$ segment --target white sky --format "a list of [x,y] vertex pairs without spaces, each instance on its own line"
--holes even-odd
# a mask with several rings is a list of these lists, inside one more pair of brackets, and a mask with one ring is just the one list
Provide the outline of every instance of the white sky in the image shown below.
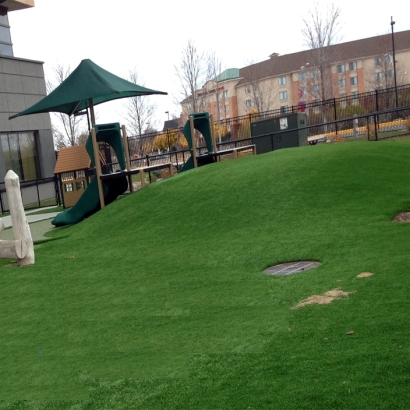
[[[243,2],[227,0],[190,1],[186,0],[36,0],[34,8],[9,13],[14,55],[18,57],[43,61],[46,77],[52,77],[52,68],[58,64],[69,66],[73,71],[83,59],[89,58],[105,69],[121,77],[126,77],[130,69],[136,68],[148,88],[168,92],[168,96],[151,96],[158,106],[156,115],[159,128],[167,117],[165,111],[178,115],[180,111],[174,103],[179,87],[174,68],[180,62],[182,51],[188,39],[192,39],[200,51],[214,50],[223,63],[224,68],[243,67],[249,60],[264,61],[273,52],[284,54],[300,51],[304,48],[301,32],[302,19],[315,4],[315,0],[298,0],[278,2],[257,0]],[[395,0],[386,2],[363,0],[335,0],[334,4],[342,10],[342,27],[340,32],[343,42],[387,33],[391,29],[390,16],[396,21],[394,32],[410,29],[410,2]],[[96,107],[98,123],[123,122],[121,102],[109,102]],[[328,1],[318,0],[319,7],[325,12]]]

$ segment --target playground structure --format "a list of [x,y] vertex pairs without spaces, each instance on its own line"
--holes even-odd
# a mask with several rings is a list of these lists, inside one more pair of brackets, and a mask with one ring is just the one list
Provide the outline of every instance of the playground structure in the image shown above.
[[[87,187],[73,207],[57,215],[52,222],[55,227],[75,224],[90,216],[107,205],[112,202],[120,195],[124,194],[128,188],[133,193],[132,175],[139,173],[141,177],[141,187],[145,186],[145,172],[168,168],[172,176],[172,164],[159,165],[131,170],[126,131],[125,126],[120,127],[119,123],[110,123],[108,124],[95,124],[91,130],[90,134],[86,142],[85,147],[91,162],[91,165],[94,169],[94,176]],[[100,142],[104,142],[110,145],[114,151],[117,158],[120,169],[116,172],[103,175],[101,163],[105,164],[105,159],[102,158],[98,144]]]
[[[17,266],[22,266],[31,265],[35,263],[34,248],[31,233],[25,214],[21,195],[19,178],[15,172],[11,170],[9,170],[6,175],[5,180],[8,201],[10,208],[10,214],[13,228],[14,240],[0,240],[0,259],[18,259]],[[4,231],[4,225],[0,218],[0,231]]]
[[[118,174],[115,180],[109,181],[103,183],[100,178],[102,174],[101,167],[101,160],[100,151],[98,147],[98,142],[105,142],[112,147],[118,159],[121,170],[125,170],[126,166],[126,161],[124,157],[124,149],[122,144],[120,127],[118,123],[109,123],[111,124],[94,125],[88,138],[85,147],[91,161],[91,166],[95,168],[94,177],[73,207],[57,215],[51,223],[57,227],[77,223],[96,212],[113,201],[127,190],[128,186],[128,182],[124,175]],[[125,127],[122,128],[123,134],[126,139]]]
[[[212,163],[221,161],[221,158],[230,154],[234,160],[238,157],[238,152],[247,151],[251,150],[254,156],[256,153],[256,148],[254,144],[241,147],[218,151],[212,124],[214,123],[212,114],[205,112],[200,113],[195,113],[190,115],[188,120],[183,128],[183,134],[187,140],[191,156],[185,163],[179,172],[183,172],[195,168]],[[197,151],[196,132],[197,131],[202,134],[206,145],[207,152],[198,155]]]
[[[60,149],[54,171],[54,173],[59,177],[64,208],[69,208],[75,205],[90,183],[90,176],[91,160],[87,152],[85,145],[80,145]],[[105,160],[101,155],[101,160],[105,162]]]
[[[140,174],[141,188],[145,187],[145,173],[169,168],[169,175],[173,176],[174,165],[170,162],[162,164],[131,169],[126,130],[124,124],[121,128],[118,122],[108,124],[94,125],[86,142],[86,149],[91,161],[91,165],[94,169],[94,177],[73,207],[57,215],[51,223],[57,227],[74,224],[93,214],[115,200],[118,196],[124,194],[127,189],[133,193],[132,175]],[[205,112],[191,115],[184,128],[184,135],[187,140],[191,153],[190,157],[179,172],[220,161],[222,157],[230,156],[234,158],[238,158],[238,152],[249,151],[256,155],[255,145],[251,145],[217,152],[217,147],[212,130],[212,116]],[[117,172],[103,174],[101,163],[105,161],[100,156],[99,142],[104,142],[110,145],[114,151],[120,168]],[[197,155],[197,148],[195,132],[199,131],[205,140],[207,153]]]

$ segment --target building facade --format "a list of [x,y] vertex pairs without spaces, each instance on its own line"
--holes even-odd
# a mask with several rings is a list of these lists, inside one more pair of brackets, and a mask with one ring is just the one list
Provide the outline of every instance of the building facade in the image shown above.
[[[238,69],[227,70],[214,80],[206,84],[202,89],[197,91],[197,95],[206,95],[202,110],[212,112],[215,118],[227,119],[253,112],[262,112],[279,109],[286,112],[289,107],[332,98],[351,97],[364,92],[393,87],[395,78],[398,85],[410,83],[410,30],[394,33],[396,69],[394,73],[392,36],[389,34],[338,44],[315,50],[305,50],[300,52],[282,55],[272,53],[267,60]],[[181,102],[183,120],[190,112],[189,98]],[[225,103],[215,91],[224,92],[228,90],[228,111],[224,109]],[[211,83],[215,92],[207,91]],[[226,72],[238,74],[228,76]]]
[[0,181],[3,181],[6,173],[10,169],[17,173],[22,181],[26,181],[54,176],[55,154],[49,113],[24,116],[9,120],[10,116],[28,108],[46,96],[46,87],[43,66],[43,62],[14,57],[8,18],[8,13],[17,11],[25,8],[34,7],[34,0],[7,0],[0,3]]

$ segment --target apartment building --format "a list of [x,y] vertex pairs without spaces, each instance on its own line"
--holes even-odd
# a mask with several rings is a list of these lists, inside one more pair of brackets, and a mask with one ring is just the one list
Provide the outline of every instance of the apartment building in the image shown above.
[[2,0],[0,4],[0,183],[4,180],[5,175],[10,168],[17,173],[22,181],[51,177],[54,175],[55,157],[54,147],[49,114],[41,114],[19,117],[9,121],[10,116],[31,106],[46,96],[46,87],[42,62],[15,57],[12,44],[8,14],[24,9],[34,7],[34,0]]
[[[215,118],[226,119],[251,113],[280,109],[285,112],[289,106],[303,105],[309,102],[332,98],[354,96],[360,93],[394,86],[394,71],[391,33],[387,34],[338,44],[321,49],[304,51],[282,55],[272,53],[267,60],[238,69],[229,69],[198,91],[197,95],[207,95],[201,106],[202,110],[212,112]],[[396,77],[397,85],[410,83],[410,30],[394,33],[396,65]],[[182,112],[186,114],[192,111],[189,98],[181,102]],[[229,98],[228,111],[224,108],[227,102],[220,97],[225,95]],[[215,91],[209,93],[208,88]]]

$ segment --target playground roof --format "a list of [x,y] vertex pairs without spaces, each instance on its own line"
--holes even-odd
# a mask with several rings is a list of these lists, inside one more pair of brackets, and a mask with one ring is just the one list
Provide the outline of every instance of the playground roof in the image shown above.
[[[87,169],[91,167],[91,160],[86,150],[85,145],[80,145],[64,148],[62,148],[59,152],[55,168],[54,173],[57,174],[76,171],[83,170]],[[100,158],[103,164],[105,164],[105,160],[100,152]]]
[[78,146],[68,147],[60,150],[58,156],[54,172],[56,174],[75,171],[78,170],[82,170],[86,169],[90,167],[90,158],[88,154],[84,145],[80,145]]
[[100,67],[89,59],[84,59],[79,65],[57,88],[39,102],[27,109],[10,117],[10,119],[20,116],[39,113],[54,112],[59,112],[71,115],[89,107],[103,103],[112,100],[130,97],[157,94],[162,94],[166,95],[167,93],[143,87],[123,79],[111,73]]

